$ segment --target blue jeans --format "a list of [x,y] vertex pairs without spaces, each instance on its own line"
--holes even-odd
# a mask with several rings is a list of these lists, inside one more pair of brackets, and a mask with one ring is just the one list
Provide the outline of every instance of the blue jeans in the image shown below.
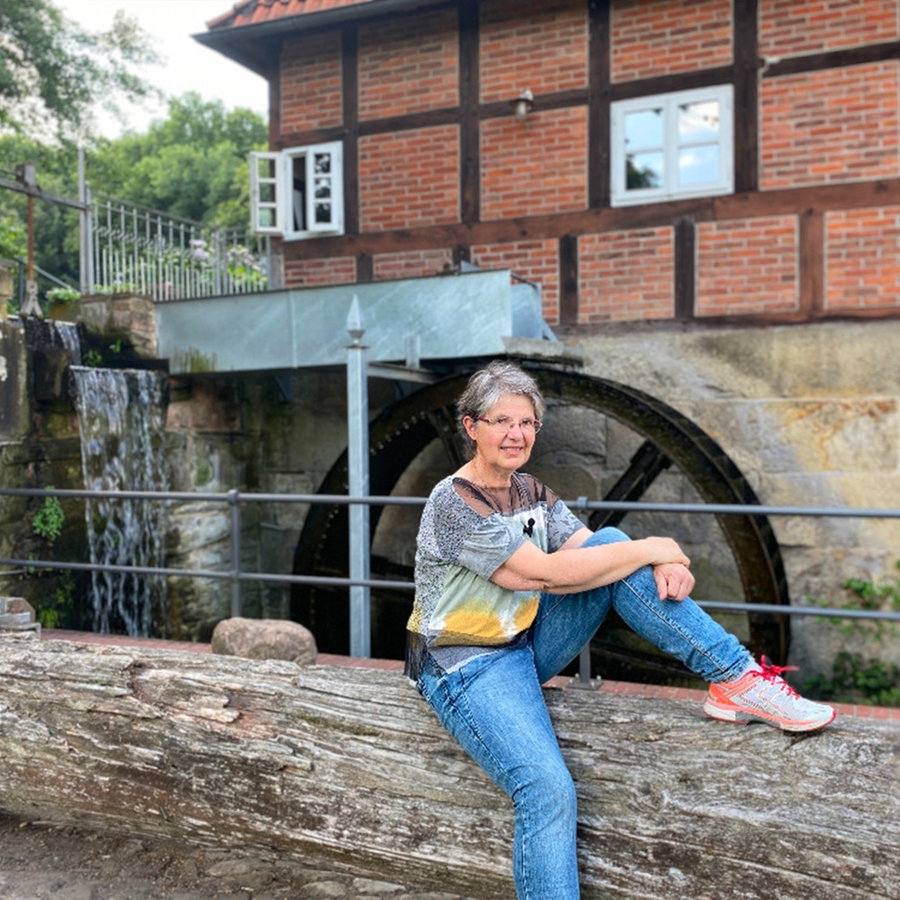
[[[729,680],[742,674],[752,659],[748,651],[692,601],[660,601],[651,567],[644,567],[621,581],[599,588],[570,595],[542,594],[538,617],[529,632],[512,644],[473,659],[453,671],[444,671],[429,657],[417,686],[450,734],[513,801],[515,816],[513,869],[518,900],[579,900],[579,887],[576,848],[576,798],[573,780],[565,765],[542,695],[541,685],[571,663],[613,607],[629,627],[709,681]],[[609,527],[592,535],[583,546],[629,540],[623,532]]]

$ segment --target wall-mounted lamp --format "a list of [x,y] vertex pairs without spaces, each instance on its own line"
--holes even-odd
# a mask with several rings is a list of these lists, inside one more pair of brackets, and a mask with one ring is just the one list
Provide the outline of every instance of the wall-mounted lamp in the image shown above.
[[523,89],[518,96],[511,103],[514,110],[515,117],[520,120],[524,120],[528,114],[534,107],[534,97],[532,92],[528,89]]

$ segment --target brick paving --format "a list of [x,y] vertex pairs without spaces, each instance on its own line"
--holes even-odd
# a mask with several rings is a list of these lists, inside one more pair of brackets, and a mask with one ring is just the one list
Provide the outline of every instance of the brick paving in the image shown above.
[[[42,639],[47,640],[53,639],[87,643],[94,643],[125,647],[186,651],[200,653],[211,653],[211,645],[203,643],[99,634],[62,630],[46,630],[42,631]],[[688,700],[702,702],[705,695],[705,690],[615,681],[603,679],[598,689],[608,694],[663,699]],[[402,672],[403,666],[402,660],[364,659],[338,655],[319,653],[317,662],[324,665],[371,668],[380,670]],[[874,719],[892,722],[900,722],[900,708],[879,707],[858,704],[834,703],[839,715]],[[548,686],[558,689],[572,689],[572,678],[560,676],[549,681]]]

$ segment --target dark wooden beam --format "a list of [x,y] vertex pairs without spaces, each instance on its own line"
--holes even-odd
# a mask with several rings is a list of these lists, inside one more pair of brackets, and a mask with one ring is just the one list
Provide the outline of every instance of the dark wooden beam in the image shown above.
[[588,0],[589,55],[588,67],[590,88],[588,102],[588,204],[591,209],[609,206],[611,177],[610,168],[610,0]]
[[347,27],[342,32],[341,52],[342,56],[343,137],[343,159],[345,232],[355,234],[359,232],[360,224],[358,148],[359,131],[358,94],[358,34],[355,27]]
[[377,253],[427,249],[486,243],[502,243],[526,240],[558,240],[566,235],[598,234],[635,228],[667,227],[685,217],[697,222],[741,220],[772,216],[898,205],[900,201],[900,178],[848,184],[822,185],[761,192],[689,199],[629,207],[595,209],[465,224],[450,224],[402,229],[358,235],[348,235],[285,243],[285,257],[290,260],[352,255],[362,252]]
[[799,291],[799,305],[801,314],[808,316],[819,314],[825,309],[824,289],[825,247],[825,237],[824,216],[821,211],[807,211],[799,216],[799,257],[798,266],[800,282]]
[[478,221],[480,217],[480,162],[479,107],[480,82],[479,73],[479,10],[477,0],[463,0],[459,9],[459,70],[460,134],[459,138],[460,192],[461,221],[468,226]]
[[568,235],[562,237],[559,242],[559,323],[564,326],[577,324],[579,313],[579,277],[578,254],[578,237]]
[[360,283],[366,283],[374,281],[374,260],[370,253],[360,253],[356,259],[356,281]]
[[736,193],[758,190],[758,149],[759,145],[758,86],[758,0],[734,0],[733,37],[734,72],[733,77],[734,107],[734,189]]
[[678,321],[685,321],[693,318],[695,310],[695,247],[696,241],[695,222],[686,218],[675,223],[674,234],[674,318]]
[[833,69],[837,69],[894,59],[900,59],[900,41],[895,40],[881,43],[814,54],[804,55],[764,62],[763,77],[768,78]]

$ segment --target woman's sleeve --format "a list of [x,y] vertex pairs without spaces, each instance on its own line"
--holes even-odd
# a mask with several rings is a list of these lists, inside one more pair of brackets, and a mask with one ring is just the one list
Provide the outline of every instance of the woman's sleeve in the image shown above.
[[548,489],[548,525],[547,530],[548,552],[555,552],[575,533],[586,526],[568,507],[565,503]]
[[445,563],[462,566],[485,578],[489,578],[524,542],[524,538],[511,523],[501,516],[494,514],[483,516],[474,510],[451,487],[435,498],[432,507],[433,520],[431,524],[439,555]]
[[459,564],[485,578],[489,578],[525,542],[524,536],[499,515],[492,515],[482,521],[481,525],[470,533],[464,544],[458,560]]

